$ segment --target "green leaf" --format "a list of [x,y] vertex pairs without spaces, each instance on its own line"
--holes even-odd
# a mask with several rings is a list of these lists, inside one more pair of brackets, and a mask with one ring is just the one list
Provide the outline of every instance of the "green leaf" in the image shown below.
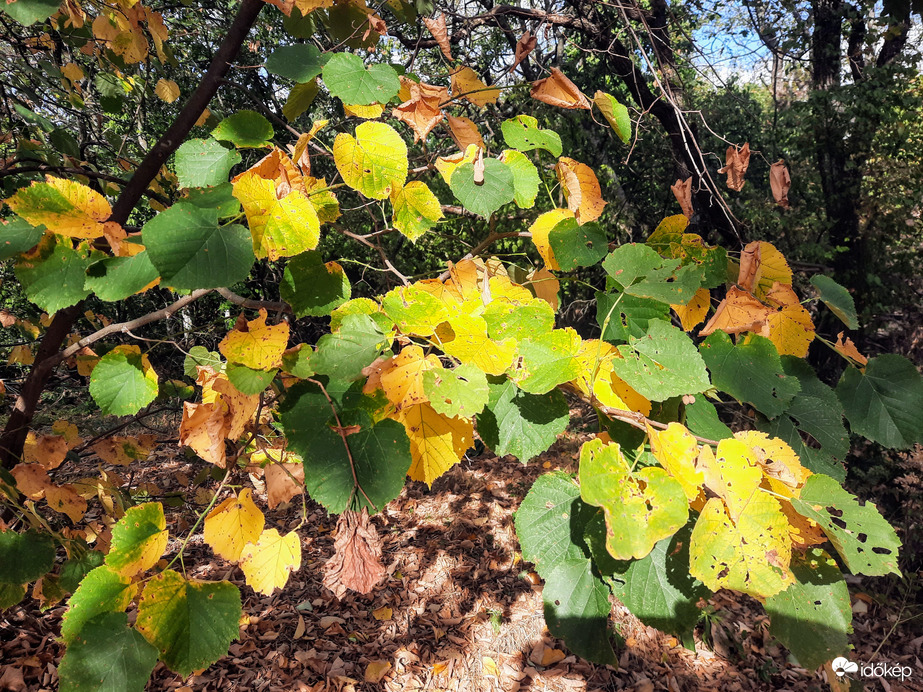
[[632,613],[647,625],[676,635],[686,642],[691,637],[691,631],[702,616],[697,604],[700,599],[708,599],[712,592],[703,584],[689,574],[689,547],[692,525],[687,525],[679,530],[674,536],[660,540],[646,557],[631,562],[626,569],[609,582],[613,588],[613,592]]
[[177,149],[175,157],[175,167],[180,187],[190,188],[207,187],[227,183],[230,172],[233,166],[241,162],[241,155],[234,149],[228,149],[215,139],[193,139],[184,143]]
[[617,560],[641,559],[650,553],[656,543],[673,535],[688,520],[688,502],[682,485],[662,468],[653,466],[633,470],[632,465],[623,455],[617,443],[606,444],[597,438],[584,443],[581,450],[579,472],[581,496],[586,503],[603,508],[607,527],[606,549]]
[[367,66],[359,56],[349,53],[336,53],[329,58],[323,69],[323,80],[330,93],[341,100],[344,104],[355,105],[368,105],[376,102],[385,104],[400,91],[400,81],[394,68],[385,64],[371,64]]
[[402,332],[417,334],[423,336],[433,335],[435,326],[448,319],[449,314],[445,303],[435,296],[418,286],[412,284],[405,287],[398,287],[388,292],[381,300],[382,308],[384,312]]
[[204,366],[211,367],[216,371],[221,371],[223,364],[222,358],[219,353],[214,351],[210,351],[203,346],[197,345],[191,348],[184,360],[184,374],[193,380],[197,379],[198,373],[195,366]]
[[128,627],[127,615],[123,613],[103,613],[86,622],[79,634],[68,646],[59,668],[60,692],[142,692],[158,659],[158,651],[135,630]]
[[610,278],[628,294],[641,298],[647,298],[670,304],[685,304],[691,299],[702,283],[702,270],[697,264],[691,263],[681,267],[681,259],[664,259],[651,248],[642,244],[625,244],[617,248],[605,258],[603,266]]
[[631,140],[631,126],[632,122],[627,107],[617,101],[614,97],[607,93],[601,91],[597,91],[594,97],[593,102],[598,108],[621,141],[626,144]]
[[444,216],[439,201],[426,184],[420,181],[410,181],[392,198],[393,208],[393,226],[410,240],[414,242],[431,228]]
[[281,298],[291,305],[297,317],[330,315],[331,311],[351,298],[351,285],[341,266],[335,262],[324,263],[321,254],[316,251],[307,251],[289,260],[284,271],[280,291]]
[[319,92],[319,87],[315,79],[303,84],[296,84],[290,91],[285,103],[282,108],[283,116],[290,121],[294,121],[304,113],[311,105]]
[[501,155],[501,161],[508,166],[513,175],[514,193],[514,200],[518,207],[525,209],[533,207],[538,193],[540,180],[537,168],[523,153],[512,149],[504,151]]
[[282,358],[282,367],[283,371],[301,379],[310,377],[315,373],[310,364],[310,359],[314,352],[312,347],[307,344],[300,344],[292,350],[284,352]]
[[217,140],[230,142],[239,148],[258,148],[270,146],[274,133],[271,123],[262,115],[252,110],[241,110],[221,121],[210,134]]
[[764,607],[770,618],[770,633],[778,639],[794,654],[801,666],[809,670],[815,669],[848,651],[848,636],[852,631],[851,605],[848,589],[842,573],[834,560],[821,549],[811,549],[802,557],[794,557],[791,566],[796,581],[784,591],[765,600]]
[[479,184],[474,180],[474,163],[465,163],[458,166],[452,174],[450,186],[452,191],[462,204],[466,210],[486,218],[505,204],[513,201],[515,194],[513,172],[507,165],[497,159],[485,158],[483,183]]
[[608,619],[611,609],[608,586],[593,572],[591,559],[582,557],[578,559],[568,559],[557,565],[546,578],[543,593],[545,621],[552,635],[563,638],[569,649],[579,656],[599,664],[617,665],[617,659],[609,641]]
[[790,500],[793,507],[800,514],[817,522],[853,573],[871,576],[881,576],[891,573],[901,575],[898,565],[898,552],[901,542],[894,530],[881,515],[874,504],[870,502],[859,503],[856,498],[830,477],[820,474],[814,474],[807,479],[799,497]]
[[89,266],[86,274],[84,288],[96,294],[100,300],[110,302],[121,301],[141,291],[160,276],[151,261],[147,249],[135,255],[128,257],[108,257]]
[[187,678],[193,671],[209,666],[227,653],[230,643],[239,636],[239,622],[242,612],[239,588],[228,582],[205,582],[185,579],[173,570],[166,570],[147,582],[139,602],[136,626],[150,643],[160,651],[160,659],[173,671]]
[[488,326],[488,332],[490,337],[495,340],[501,340],[511,338],[521,341],[532,336],[549,332],[554,328],[555,314],[553,309],[545,300],[535,299],[529,303],[516,305],[502,301],[493,301],[488,304],[482,315]]
[[25,596],[27,590],[25,585],[0,582],[0,611],[10,608],[20,603]]
[[686,416],[685,424],[688,429],[696,435],[713,440],[718,440],[733,437],[733,433],[730,428],[721,421],[714,405],[703,396],[695,397],[694,403],[686,406],[685,411]]
[[605,230],[598,224],[594,222],[590,222],[580,225],[575,218],[570,218],[560,221],[549,233],[549,241],[555,257],[562,271],[571,271],[579,267],[588,267],[597,264],[606,254],[608,250],[608,241]]
[[423,373],[423,388],[431,406],[437,413],[451,417],[462,417],[469,418],[481,412],[489,400],[489,387],[485,374],[474,365],[463,364],[451,369],[436,369],[428,370]]
[[812,276],[810,281],[817,291],[820,298],[827,306],[849,329],[854,330],[858,329],[859,325],[854,299],[847,289],[826,275],[819,274]]
[[355,380],[362,376],[361,370],[372,362],[384,350],[389,347],[389,341],[374,320],[366,315],[357,314],[344,316],[339,331],[322,336],[317,342],[315,354],[311,358],[311,366],[317,373],[329,376],[334,379],[347,380]]
[[501,123],[501,130],[507,146],[524,152],[540,148],[544,149],[556,157],[560,157],[563,151],[560,135],[552,130],[538,128],[538,119],[527,115],[520,115]]
[[842,404],[852,431],[890,448],[907,448],[923,440],[923,378],[912,362],[901,356],[893,354],[885,354],[869,360],[864,373],[852,366],[846,368],[836,388],[836,394]]
[[0,222],[0,260],[6,260],[28,251],[40,241],[45,232],[45,226],[34,227],[19,216],[14,216]]
[[347,509],[360,510],[366,506],[370,512],[379,511],[400,493],[411,464],[410,445],[403,425],[391,419],[385,419],[375,424],[363,408],[375,407],[374,401],[363,395],[340,397],[328,389],[328,393],[337,403],[338,415],[343,426],[360,425],[359,431],[346,436],[349,453],[340,434],[330,428],[336,424],[330,402],[314,383],[301,383],[290,390],[281,408],[282,423],[291,450],[302,456],[305,468],[306,488],[313,499],[322,504],[332,513],[339,513]]
[[112,529],[112,538],[110,550],[106,557],[106,564],[115,571],[126,576],[133,576],[154,566],[160,558],[167,546],[168,534],[162,505],[157,502],[149,502],[130,508]]
[[241,205],[239,201],[233,194],[233,185],[229,182],[223,182],[212,187],[198,188],[187,188],[184,201],[201,208],[217,210],[219,219],[224,219],[241,214]]
[[777,350],[769,339],[756,335],[751,335],[734,346],[726,332],[718,330],[709,336],[700,346],[700,352],[711,374],[714,386],[740,401],[749,403],[769,418],[775,418],[787,408],[800,389],[798,378],[785,375]]
[[[602,267],[615,283],[623,289],[646,276],[650,273],[664,266],[664,259],[650,247],[639,243],[628,243],[619,246],[609,254],[603,262]],[[670,260],[669,267],[675,268],[679,265],[679,261]]]
[[662,401],[671,397],[702,392],[712,387],[703,360],[690,339],[683,331],[663,321],[654,320],[649,323],[648,332],[641,338],[629,337],[629,343],[616,347],[622,357],[612,360],[613,371],[641,395],[653,401]]
[[320,75],[328,56],[322,54],[314,44],[306,43],[280,47],[275,49],[265,63],[266,70],[273,74],[290,79],[298,83],[307,83]]
[[0,9],[13,19],[24,26],[29,26],[38,22],[43,22],[57,12],[60,7],[60,0],[16,0],[15,2],[0,4]]
[[252,369],[246,366],[228,362],[226,373],[230,381],[238,391],[248,396],[260,393],[268,387],[277,373],[277,369],[266,371]]
[[[146,357],[141,355],[137,347],[130,347],[121,346],[104,355],[93,369],[90,382],[90,394],[105,415],[133,415],[156,398],[158,391],[158,380]],[[127,351],[133,348],[136,352]]]
[[597,292],[597,322],[602,332],[602,339],[615,343],[628,341],[632,337],[639,338],[646,334],[653,322],[658,321],[670,322],[669,305],[662,302],[633,296],[622,293],[611,293]]
[[85,576],[69,601],[68,609],[63,618],[61,629],[62,639],[69,644],[77,638],[86,622],[103,613],[125,611],[136,590],[130,578],[121,576],[107,566],[101,566],[92,570]]
[[513,382],[505,380],[498,384],[490,383],[490,397],[487,407],[478,417],[478,432],[485,444],[500,456],[512,454],[525,463],[546,450],[553,444],[559,434],[565,430],[569,421],[569,408],[563,394],[556,389],[542,395],[529,394],[520,390]]
[[519,343],[519,359],[512,379],[521,390],[530,394],[545,394],[561,384],[573,380],[579,376],[583,367],[577,358],[581,348],[581,339],[572,329],[556,329],[543,333],[534,333]]
[[[771,421],[758,419],[757,426],[762,430],[787,442],[800,457],[802,464],[814,472],[831,476],[841,483],[845,478],[845,470],[839,462],[843,461],[849,450],[849,437],[843,422],[843,408],[832,389],[820,381],[811,366],[802,359],[791,356],[781,356],[783,368],[787,375],[797,377],[801,388],[782,415]],[[820,450],[806,443],[805,433],[820,445]]]
[[237,224],[218,227],[218,209],[200,208],[188,203],[180,202],[154,217],[143,226],[142,239],[153,264],[160,273],[163,283],[176,289],[189,290],[232,286],[246,278],[254,261],[252,242],[249,230]]
[[23,533],[18,533],[12,530],[0,531],[0,583],[23,584],[34,581],[51,570],[54,564],[55,552],[54,541],[50,535],[33,530],[29,530]]
[[91,293],[84,288],[86,270],[100,255],[94,253],[87,254],[70,248],[69,243],[59,243],[55,247],[52,254],[41,262],[34,263],[30,261],[18,264],[15,268],[16,277],[22,285],[28,298],[43,310],[51,314],[59,310],[77,304]]
[[89,572],[103,564],[104,560],[104,554],[96,550],[87,550],[83,555],[78,558],[73,558],[66,561],[62,566],[59,577],[61,587],[66,591],[71,593],[77,590],[80,583]]
[[408,161],[406,144],[396,130],[386,123],[367,121],[356,126],[355,138],[347,133],[339,133],[334,142],[333,153],[336,166],[346,184],[360,192],[367,197],[375,199],[385,199],[395,191],[403,188],[408,172]]
[[578,560],[585,557],[581,538],[589,521],[597,514],[597,510],[584,502],[580,496],[580,488],[569,475],[560,470],[540,476],[534,483],[515,514],[515,526],[524,559],[534,564],[539,574],[544,578],[548,578],[554,569],[569,560]]

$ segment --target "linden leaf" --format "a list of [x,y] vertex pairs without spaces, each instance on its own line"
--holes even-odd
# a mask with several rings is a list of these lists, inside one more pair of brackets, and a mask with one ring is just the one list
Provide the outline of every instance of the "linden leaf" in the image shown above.
[[112,529],[111,547],[105,562],[112,570],[125,577],[132,577],[153,567],[160,558],[166,548],[168,540],[168,533],[162,505],[158,502],[150,502],[130,508]]
[[485,374],[475,366],[462,364],[453,369],[435,368],[423,372],[423,390],[430,404],[437,413],[451,417],[472,418],[483,410],[489,399],[489,387]]
[[530,93],[532,98],[550,105],[568,109],[591,109],[590,102],[577,86],[558,69],[553,67],[549,77],[535,81],[532,85]]
[[424,18],[422,20],[424,24],[433,36],[445,58],[451,62],[454,61],[451,52],[451,46],[447,28],[446,16],[444,12],[434,19]]
[[436,224],[444,216],[439,201],[427,185],[421,181],[410,181],[392,197],[393,209],[393,226],[410,240],[414,242]]
[[599,182],[593,170],[588,166],[566,157],[561,157],[558,161],[555,171],[568,203],[568,207],[574,214],[580,224],[597,219],[601,215],[606,203],[602,198]]
[[420,283],[392,289],[381,300],[383,310],[401,332],[408,335],[412,334],[423,337],[432,335],[436,327],[447,319],[449,315],[446,305],[438,298],[426,290]]
[[556,157],[560,157],[563,150],[560,135],[552,130],[539,128],[537,119],[528,115],[520,115],[501,123],[501,129],[504,140],[509,147],[524,152],[540,148],[544,149]]
[[533,208],[539,189],[540,178],[536,167],[525,154],[512,149],[503,151],[499,159],[508,166],[513,175],[514,193],[514,202],[522,209]]
[[771,489],[778,494],[789,497],[796,496],[812,472],[803,467],[798,456],[790,446],[781,439],[772,437],[765,433],[751,430],[736,432],[734,437],[747,445],[756,454],[756,460]]
[[618,444],[606,444],[599,438],[584,443],[581,450],[579,472],[582,499],[589,504],[603,508],[607,530],[606,546],[609,553],[618,560],[641,559],[650,553],[657,541],[673,535],[688,520],[688,505],[682,485],[661,468],[647,467],[638,472],[633,471],[631,465],[623,455]]
[[447,185],[451,183],[452,176],[457,168],[465,163],[473,163],[477,157],[480,149],[477,145],[470,144],[463,153],[459,153],[446,157],[440,157],[436,159],[435,166],[438,171]]
[[472,120],[466,117],[458,117],[448,114],[447,121],[451,137],[460,151],[465,152],[469,146],[474,145],[481,149],[486,149],[485,145],[477,126]]
[[714,592],[722,588],[732,589],[760,598],[772,597],[784,590],[795,581],[789,567],[791,556],[791,542],[789,536],[789,524],[781,509],[778,500],[764,493],[756,493],[735,522],[729,516],[721,499],[713,497],[704,506],[694,527],[690,541],[690,574],[699,579]]
[[767,302],[778,307],[775,311],[771,311],[767,317],[768,334],[764,333],[775,345],[780,355],[790,355],[802,358],[807,356],[809,346],[815,336],[815,328],[809,313],[801,304],[797,296],[790,286],[775,281],[765,297]]
[[299,535],[294,530],[283,537],[276,529],[268,529],[260,535],[258,542],[247,544],[240,557],[240,566],[245,576],[248,585],[256,591],[270,596],[275,589],[284,587],[291,573],[298,570],[301,565],[301,545]]
[[486,322],[483,317],[460,314],[452,317],[446,323],[449,330],[444,334],[437,334],[442,342],[442,348],[445,353],[456,358],[463,363],[475,365],[488,375],[501,375],[512,363],[517,353],[517,343],[515,339],[494,340],[489,337]]
[[574,218],[574,212],[568,209],[555,209],[543,213],[535,220],[528,230],[535,245],[547,268],[553,271],[561,269],[555,257],[549,239],[550,232],[562,221],[569,218]]
[[726,151],[726,165],[722,168],[718,170],[718,173],[726,173],[728,177],[727,184],[730,189],[740,192],[745,184],[744,176],[749,165],[750,153],[749,144],[745,143],[739,150],[736,146],[729,146]]
[[263,531],[265,520],[263,514],[252,500],[252,489],[246,488],[241,490],[237,497],[228,497],[212,510],[204,520],[204,541],[221,557],[232,562],[239,560],[246,545],[257,541]]
[[715,313],[706,325],[699,332],[701,336],[707,336],[719,329],[729,334],[736,334],[747,331],[760,333],[766,325],[772,311],[749,293],[741,290],[735,286],[731,286],[728,290],[726,296],[717,307]]
[[754,451],[745,443],[733,438],[720,440],[716,451],[712,452],[711,447],[706,445],[702,447],[697,466],[704,473],[704,486],[725,501],[731,521],[736,521],[758,492],[763,476]]
[[365,105],[352,105],[344,104],[344,112],[347,117],[354,117],[366,120],[372,120],[380,118],[384,111],[384,104],[376,103]]
[[180,89],[175,81],[162,78],[157,81],[157,83],[154,90],[156,95],[163,101],[167,103],[172,103],[178,99],[180,95]]
[[612,96],[602,91],[598,90],[594,96],[593,103],[598,108],[621,141],[627,145],[631,137],[631,119],[627,107],[620,103]]
[[770,185],[773,197],[777,205],[787,210],[791,206],[787,195],[791,185],[791,178],[789,170],[782,159],[772,164],[770,168]]
[[462,418],[452,418],[439,414],[427,403],[421,403],[400,411],[399,420],[403,424],[410,442],[412,461],[408,474],[411,479],[421,481],[431,486],[434,481],[464,457],[465,451],[471,446],[473,438],[473,426],[470,420]]
[[425,371],[442,368],[438,356],[434,355],[425,356],[421,347],[413,345],[403,349],[399,354],[390,359],[380,373],[380,384],[387,398],[395,407],[396,412],[417,404],[428,402],[428,398],[424,390],[423,379]]
[[90,382],[90,394],[103,412],[108,415],[133,415],[156,398],[159,389],[157,374],[153,369],[147,355],[141,353],[140,347],[133,345],[118,345],[102,357],[93,370]]
[[408,170],[407,147],[400,135],[388,124],[377,122],[362,122],[356,129],[354,137],[346,133],[337,134],[333,149],[334,158],[337,168],[347,185],[369,198],[378,199],[385,199],[395,190],[403,187]]
[[531,394],[544,394],[561,384],[572,380],[579,376],[582,367],[577,355],[581,351],[582,340],[572,328],[551,330],[545,333],[535,333],[520,342],[518,351],[519,357],[510,377],[520,389]]
[[772,288],[775,281],[791,287],[792,281],[792,272],[785,258],[780,251],[770,243],[763,241],[753,241],[747,245],[741,253],[740,268],[737,284],[744,290],[751,292],[759,298]]
[[16,193],[5,201],[10,208],[31,225],[36,226],[45,225],[50,232],[75,238],[92,239],[103,236],[105,223],[111,214],[111,207],[104,196],[88,187],[73,180],[60,179],[47,175],[46,182],[33,182],[31,186],[19,189]]
[[71,520],[75,524],[81,520],[87,511],[88,505],[87,500],[78,494],[73,485],[69,484],[63,485],[55,485],[48,488],[45,493],[45,499],[49,507],[57,512],[67,515]]
[[63,640],[68,643],[75,641],[87,621],[102,613],[124,611],[134,596],[136,589],[129,577],[121,575],[107,566],[99,566],[88,573],[83,579],[71,598],[61,626],[61,635]]
[[696,468],[695,461],[699,454],[699,448],[696,440],[688,430],[679,423],[673,422],[668,424],[666,430],[658,431],[648,425],[647,429],[650,440],[651,452],[669,474],[679,482],[683,489],[688,500],[692,501],[698,497],[704,480],[703,472]]
[[480,182],[478,178],[477,163],[462,163],[453,171],[450,183],[452,191],[466,209],[473,213],[487,218],[505,204],[514,200],[515,196],[514,176],[512,170],[504,163],[497,159],[489,158],[480,161],[483,165]]
[[[444,87],[435,87],[431,85],[419,84],[402,76],[402,85],[406,79],[411,85],[408,90],[407,97],[400,105],[392,110],[392,116],[410,126],[414,133],[414,141],[425,141],[428,135],[445,117],[439,105],[448,98],[448,90]],[[427,89],[437,90],[433,96],[429,96]]]
[[651,410],[651,402],[639,394],[623,380],[613,372],[613,360],[619,357],[615,346],[600,340],[583,340],[578,357],[581,368],[580,374],[571,382],[584,394],[592,397],[604,406],[618,409],[635,411],[647,416]]
[[500,89],[489,87],[481,81],[471,68],[462,66],[451,73],[451,85],[453,97],[457,98],[462,97],[477,106],[482,107],[496,102],[500,94]]
[[227,334],[219,345],[219,351],[230,361],[258,370],[268,370],[281,367],[281,358],[289,337],[289,326],[285,321],[275,325],[266,325],[267,311],[261,307],[259,317],[246,322],[243,328],[236,328]]
[[156,444],[156,436],[144,434],[136,437],[118,436],[107,437],[92,445],[91,449],[97,454],[104,463],[123,466],[127,466],[136,460],[146,460]]

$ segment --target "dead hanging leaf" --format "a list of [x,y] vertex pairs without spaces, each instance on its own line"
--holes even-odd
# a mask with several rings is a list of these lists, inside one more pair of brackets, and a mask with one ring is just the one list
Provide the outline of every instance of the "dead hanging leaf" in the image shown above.
[[451,77],[452,94],[455,99],[461,97],[481,108],[496,102],[500,94],[500,89],[492,88],[483,82],[471,68],[462,66],[452,72]]
[[780,206],[787,209],[790,205],[787,195],[791,185],[791,179],[789,171],[782,159],[772,164],[770,170],[770,184],[774,200]]
[[460,151],[465,152],[468,146],[473,144],[478,147],[482,153],[485,148],[484,142],[476,125],[473,121],[466,117],[457,117],[450,115],[446,115],[451,137],[454,140]]
[[760,332],[767,322],[769,315],[772,311],[749,293],[740,289],[736,286],[732,286],[728,291],[725,299],[721,301],[714,315],[700,332],[700,336],[707,336],[719,329],[729,334],[736,334],[747,331],[754,332]]
[[381,561],[381,544],[374,526],[370,523],[367,510],[363,509],[362,514],[349,510],[340,515],[337,526],[337,535],[334,545],[334,554],[326,563],[323,583],[340,600],[349,589],[364,594],[369,593],[381,580],[385,574],[385,569]]
[[179,432],[179,445],[188,446],[202,459],[222,468],[226,466],[225,438],[228,430],[224,407],[220,401],[196,404],[184,401],[183,415]]
[[532,85],[530,94],[532,98],[550,105],[568,109],[581,109],[590,110],[591,106],[589,101],[576,85],[557,68],[551,68],[551,76],[535,81]]
[[0,327],[8,328],[14,325],[17,321],[16,316],[12,313],[6,310],[0,310]]
[[268,505],[270,509],[274,509],[279,505],[304,492],[304,467],[302,463],[288,463],[286,464],[270,464],[265,469],[265,479]]
[[446,59],[450,61],[454,61],[451,52],[451,45],[447,30],[446,14],[441,12],[439,16],[433,19],[423,18],[423,22],[434,38]]
[[428,135],[443,118],[444,114],[437,106],[433,106],[430,102],[418,97],[407,101],[392,110],[392,117],[406,123],[414,131],[414,142],[425,140]]
[[691,219],[694,212],[691,193],[692,183],[692,177],[690,176],[685,180],[677,179],[676,183],[670,188],[681,208],[683,215]]
[[607,203],[601,198],[601,189],[595,173],[589,166],[566,157],[561,157],[556,165],[555,170],[558,179],[562,186],[567,201],[568,207],[580,224],[596,220],[602,213]]
[[726,153],[726,165],[717,172],[722,174],[726,173],[728,177],[727,184],[730,189],[737,191],[741,191],[745,183],[744,176],[748,168],[750,156],[750,151],[749,144],[745,143],[739,150],[734,146],[728,146]]
[[851,338],[847,337],[844,343],[844,332],[840,332],[837,337],[837,341],[834,347],[837,352],[846,357],[858,363],[864,368],[868,362],[868,358],[861,354],[858,350]]
[[483,149],[479,149],[477,158],[475,160],[473,167],[473,180],[474,184],[480,186],[484,184],[485,180],[485,166],[483,156]]
[[512,72],[535,48],[537,44],[537,39],[533,36],[529,30],[526,30],[515,46],[515,51],[514,62],[510,70]]

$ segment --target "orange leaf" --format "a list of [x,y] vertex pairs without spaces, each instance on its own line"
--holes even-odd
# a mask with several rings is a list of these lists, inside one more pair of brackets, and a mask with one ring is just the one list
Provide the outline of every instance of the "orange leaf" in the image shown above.
[[216,401],[212,403],[204,403],[196,404],[184,401],[183,415],[179,432],[179,444],[191,447],[199,457],[222,468],[226,467],[225,437],[228,429],[221,403]]
[[475,123],[467,117],[457,117],[447,114],[447,118],[450,134],[461,152],[465,152],[468,146],[473,145],[478,146],[482,152],[485,148],[484,142]]
[[64,437],[57,435],[47,435],[37,436],[33,431],[29,431],[23,450],[23,460],[28,463],[37,463],[49,470],[55,469],[63,463],[68,450],[68,444]]
[[787,195],[791,185],[791,179],[789,171],[785,165],[784,160],[780,160],[772,164],[770,170],[770,184],[774,200],[780,206],[787,209],[790,205]]
[[482,107],[496,102],[500,94],[500,89],[491,88],[481,81],[471,68],[462,66],[451,73],[452,94],[454,98],[462,97],[477,106]]
[[692,187],[692,177],[690,176],[684,181],[678,178],[675,184],[671,186],[671,190],[680,206],[683,214],[688,218],[692,217],[694,212],[691,195]]
[[844,332],[840,332],[837,337],[837,341],[834,347],[837,352],[846,357],[858,363],[862,366],[866,366],[869,359],[860,353],[852,340],[848,337],[843,342]]
[[700,336],[708,336],[718,328],[730,334],[736,334],[747,331],[760,332],[766,322],[771,310],[766,306],[747,292],[733,285],[728,291],[726,297],[719,305],[711,319],[700,332]]
[[450,40],[448,35],[446,17],[445,13],[441,13],[436,19],[423,18],[423,22],[436,41],[446,59],[450,61],[454,61],[451,52]]
[[434,106],[430,100],[418,96],[403,103],[392,110],[392,116],[410,126],[414,133],[414,141],[425,140],[430,131],[442,120],[444,116],[438,105]]
[[551,76],[535,81],[532,85],[530,94],[532,98],[551,105],[568,109],[583,109],[590,110],[591,106],[589,101],[576,85],[557,68],[551,68]]
[[246,322],[244,329],[235,329],[228,333],[219,345],[219,351],[230,361],[258,370],[268,370],[281,366],[281,357],[287,345],[289,334],[289,326],[285,321],[275,325],[266,325],[267,310],[263,308],[256,319]]
[[730,189],[737,191],[741,191],[745,183],[744,176],[747,170],[749,164],[750,154],[749,144],[745,143],[739,150],[734,146],[729,146],[726,151],[726,164],[723,168],[719,169],[718,173],[726,173],[728,177],[727,184]]
[[558,310],[559,304],[558,294],[560,290],[560,283],[553,274],[544,267],[539,267],[530,272],[525,285],[534,291],[536,297],[543,300],[549,304],[555,312]]
[[743,289],[759,296],[771,288],[774,282],[791,285],[792,281],[792,273],[783,255],[770,243],[762,241],[753,241],[746,246],[741,254],[740,270],[737,283]]
[[73,486],[68,484],[63,486],[51,486],[45,490],[45,499],[51,509],[57,512],[65,514],[75,523],[79,522],[87,511],[88,505],[87,501],[76,492]]
[[573,213],[580,224],[595,220],[601,215],[606,203],[602,198],[599,182],[593,170],[588,166],[566,157],[560,157],[555,169],[564,192],[569,208]]
[[381,386],[387,398],[395,407],[396,412],[416,404],[428,402],[428,398],[424,392],[423,383],[423,373],[428,370],[441,368],[441,363],[436,355],[425,356],[421,347],[413,345],[403,349],[399,354],[393,357],[387,367],[381,369],[380,380]]
[[44,467],[39,464],[31,463],[20,463],[10,471],[16,480],[17,488],[21,493],[30,499],[37,500],[43,497],[47,489],[54,487]]
[[778,308],[768,314],[767,325],[762,334],[768,337],[775,345],[780,355],[791,355],[801,358],[806,357],[809,346],[815,335],[815,328],[809,313],[801,304],[797,296],[790,286],[775,282],[766,296],[766,301]]

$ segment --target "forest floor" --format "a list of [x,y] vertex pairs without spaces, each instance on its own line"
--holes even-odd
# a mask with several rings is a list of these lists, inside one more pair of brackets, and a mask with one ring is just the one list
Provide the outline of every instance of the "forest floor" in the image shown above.
[[[614,600],[612,624],[619,637],[619,667],[594,665],[576,658],[544,628],[540,580],[519,554],[512,516],[537,476],[552,469],[575,470],[578,451],[587,434],[571,433],[528,465],[486,454],[459,463],[430,488],[413,482],[373,521],[382,540],[388,577],[369,595],[350,594],[340,601],[322,584],[324,565],[332,553],[336,524],[319,506],[307,503],[309,530],[303,531],[303,562],[284,589],[267,598],[246,587],[239,569],[215,557],[202,541],[191,540],[184,561],[189,577],[229,580],[241,586],[245,619],[227,657],[185,681],[159,664],[147,689],[176,691],[329,692],[441,690],[476,692],[634,690],[639,692],[670,691],[827,690],[822,673],[799,668],[768,634],[768,621],[758,601],[721,591],[711,598],[707,617],[696,627],[694,652],[683,647],[677,639],[645,626]],[[854,614],[853,652],[844,652],[852,661],[910,665],[914,676],[904,683],[894,679],[867,680],[865,690],[923,690],[923,618],[920,604],[909,601],[920,589],[896,579],[850,579]],[[32,600],[0,614],[0,691],[55,690],[62,646],[58,641],[63,605],[40,612]],[[185,534],[209,500],[215,482],[174,445],[164,443],[141,469],[114,469],[155,498],[180,491],[186,500],[181,506],[165,507],[172,536]],[[298,498],[266,513],[267,525],[289,530],[301,522],[302,504]],[[74,475],[96,472],[99,460],[90,455]]]

